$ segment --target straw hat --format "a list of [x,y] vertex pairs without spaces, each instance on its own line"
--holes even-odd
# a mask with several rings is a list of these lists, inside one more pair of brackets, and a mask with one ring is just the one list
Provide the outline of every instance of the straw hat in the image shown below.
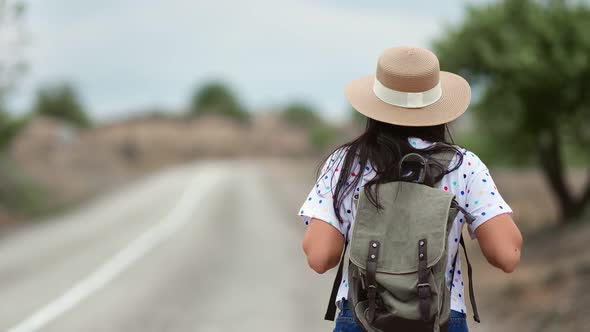
[[377,67],[376,74],[363,77],[349,83],[345,90],[345,95],[352,106],[359,112],[370,118],[383,122],[405,126],[433,126],[449,122],[457,118],[465,112],[470,102],[471,92],[468,82],[458,75],[440,70],[438,58],[429,50],[417,47],[396,47],[385,50],[379,58]]

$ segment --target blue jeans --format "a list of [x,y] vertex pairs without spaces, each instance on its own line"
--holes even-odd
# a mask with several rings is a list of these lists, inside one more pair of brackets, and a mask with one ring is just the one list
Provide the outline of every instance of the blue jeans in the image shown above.
[[[340,310],[338,315],[336,319],[336,323],[333,332],[363,332],[362,328],[357,324],[353,317],[347,302],[345,299],[339,302],[338,306]],[[466,314],[451,310],[448,328],[448,332],[468,332],[468,329],[466,319]]]

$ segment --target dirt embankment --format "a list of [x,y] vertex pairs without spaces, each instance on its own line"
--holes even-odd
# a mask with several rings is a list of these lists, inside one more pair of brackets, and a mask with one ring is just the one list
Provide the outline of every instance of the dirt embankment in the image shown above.
[[306,131],[287,126],[273,113],[254,116],[249,124],[240,124],[224,118],[209,116],[197,118],[173,118],[147,117],[116,122],[84,130],[77,130],[62,123],[49,118],[37,117],[14,139],[8,151],[9,157],[19,172],[41,186],[54,204],[61,205],[68,202],[74,202],[151,171],[189,161],[208,158],[225,158],[302,156],[310,153],[311,149]]
[[[480,310],[483,321],[481,325],[473,324],[471,330],[478,331],[559,332],[566,331],[586,331],[590,325],[590,317],[587,313],[590,306],[590,246],[587,245],[590,238],[590,223],[587,219],[571,225],[563,225],[559,219],[556,200],[539,171],[527,170],[492,170],[497,184],[504,196],[515,212],[514,219],[523,232],[524,242],[520,266],[511,274],[506,274],[489,266],[481,253],[476,241],[470,241],[470,255],[475,256],[476,286],[479,291]],[[581,171],[572,171],[568,174],[572,186],[580,192],[585,181],[585,174]]]

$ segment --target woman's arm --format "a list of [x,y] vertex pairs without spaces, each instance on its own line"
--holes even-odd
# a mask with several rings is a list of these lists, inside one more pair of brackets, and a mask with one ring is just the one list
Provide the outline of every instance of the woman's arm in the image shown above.
[[339,264],[344,245],[344,236],[336,228],[324,221],[312,218],[305,234],[303,241],[303,249],[306,255],[309,266],[317,273],[322,274]]
[[521,233],[515,224],[510,214],[505,213],[494,217],[484,223],[475,230],[475,233],[482,251],[489,263],[494,266],[501,269],[506,273],[510,273],[514,271],[520,261],[522,243],[523,241]]

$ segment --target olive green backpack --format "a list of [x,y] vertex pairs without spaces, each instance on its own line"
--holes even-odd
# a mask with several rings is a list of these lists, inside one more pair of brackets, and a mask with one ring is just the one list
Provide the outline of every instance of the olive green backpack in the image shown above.
[[[377,193],[383,209],[376,208],[368,199],[364,189],[354,197],[357,210],[350,240],[345,248],[333,289],[325,319],[333,321],[336,309],[334,303],[341,279],[346,247],[350,247],[348,274],[348,301],[355,320],[367,332],[433,332],[446,331],[450,313],[450,289],[446,287],[447,241],[452,222],[460,210],[469,224],[475,219],[458,205],[452,193],[434,188],[434,179],[449,167],[453,154],[445,152],[435,156],[438,163],[415,153],[407,154],[400,163],[400,172],[407,175],[404,180],[380,184]],[[470,296],[475,320],[479,322],[471,280],[471,266],[467,258]],[[407,172],[408,165],[413,165],[414,172]],[[461,244],[465,247],[461,236]]]

